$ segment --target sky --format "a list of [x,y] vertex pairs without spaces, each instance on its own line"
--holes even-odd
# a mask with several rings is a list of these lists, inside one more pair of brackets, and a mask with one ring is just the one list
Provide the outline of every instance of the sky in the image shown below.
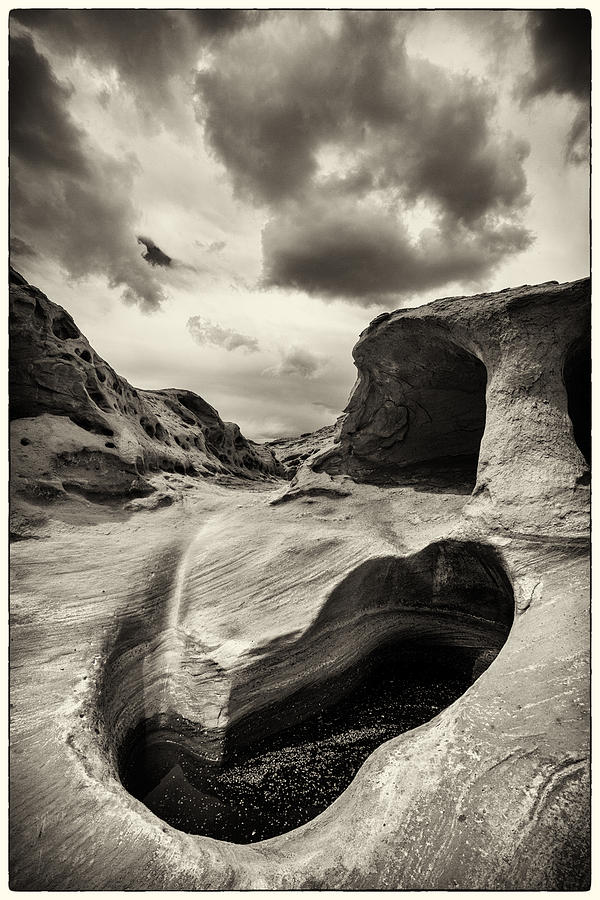
[[589,147],[590,19],[586,10],[303,11],[32,9],[12,12],[9,73],[11,264],[70,313],[99,354],[135,386],[148,389],[174,387],[196,391],[252,439],[265,440],[310,431],[333,422],[345,407],[356,373],[350,353],[361,331],[379,313],[454,296],[552,280],[569,281],[589,275]]

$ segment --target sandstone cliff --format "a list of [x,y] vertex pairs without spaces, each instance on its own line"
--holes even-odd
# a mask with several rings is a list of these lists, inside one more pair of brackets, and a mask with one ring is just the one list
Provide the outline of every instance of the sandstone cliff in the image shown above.
[[380,315],[362,334],[352,353],[358,370],[357,382],[338,430],[337,443],[311,462],[313,469],[331,474],[349,474],[354,480],[378,484],[424,482],[473,494],[468,509],[499,527],[536,533],[549,530],[575,533],[588,528],[586,498],[589,492],[591,351],[590,342],[590,281],[586,279],[572,283],[525,286],[490,294],[439,300],[422,307]]
[[12,484],[16,493],[30,499],[55,499],[78,495],[93,500],[140,497],[154,492],[153,473],[176,473],[196,478],[229,475],[257,480],[286,474],[270,450],[246,439],[235,424],[222,421],[217,411],[192,391],[173,389],[149,391],[134,388],[96,353],[68,313],[11,269],[10,276],[10,393]]

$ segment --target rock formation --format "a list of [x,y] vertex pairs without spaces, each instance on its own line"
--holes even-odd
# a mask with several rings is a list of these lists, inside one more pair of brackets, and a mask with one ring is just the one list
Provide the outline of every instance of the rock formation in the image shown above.
[[94,499],[144,496],[156,490],[147,477],[153,473],[175,473],[203,478],[223,474],[252,479],[285,474],[270,450],[245,439],[236,424],[223,422],[214,408],[191,391],[171,389],[152,391],[136,390],[94,351],[69,314],[11,269],[10,274],[10,410],[13,440],[12,455],[14,489],[32,499],[64,497],[66,492]]
[[[280,460],[244,439],[199,398],[182,391],[135,391],[95,355],[65,312],[24,283],[15,285],[13,507],[20,539],[12,548],[11,645],[11,886],[18,889],[445,889],[583,889],[589,884],[589,392],[589,281],[446,300],[380,317],[363,333],[355,349],[359,380],[337,429],[271,443]],[[95,462],[77,460],[71,479],[59,454],[113,451],[114,467],[90,475]],[[78,504],[76,490],[98,500],[106,478],[111,502]],[[211,465],[223,475],[198,478]],[[59,490],[44,495],[42,478]]]
[[293,477],[306,460],[315,453],[323,449],[334,440],[336,432],[336,426],[328,425],[312,433],[305,433],[295,437],[282,438],[268,442],[267,445],[284,467],[289,476]]
[[587,527],[586,488],[589,483],[590,383],[590,279],[567,284],[547,283],[466,298],[451,298],[377,317],[362,334],[353,352],[359,376],[341,425],[337,448],[325,453],[313,468],[331,473],[347,473],[357,480],[378,484],[399,483],[413,476],[466,481],[472,495],[468,510],[501,527],[531,531],[577,532]]

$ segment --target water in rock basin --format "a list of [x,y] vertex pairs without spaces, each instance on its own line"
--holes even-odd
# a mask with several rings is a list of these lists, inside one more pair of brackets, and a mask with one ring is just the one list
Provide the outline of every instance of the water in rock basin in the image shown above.
[[313,695],[309,704],[314,713],[299,723],[273,734],[261,736],[261,715],[255,715],[249,723],[255,737],[251,744],[231,747],[221,767],[203,764],[178,745],[175,737],[151,733],[132,746],[122,768],[122,780],[127,789],[165,822],[186,832],[238,843],[251,843],[284,833],[306,823],[328,807],[348,786],[362,764],[378,745],[435,717],[466,690],[495,654],[484,656],[477,650],[443,647],[420,651],[401,666],[394,648],[377,651],[365,664],[363,681],[335,705],[325,706],[328,690],[321,686],[321,700]]

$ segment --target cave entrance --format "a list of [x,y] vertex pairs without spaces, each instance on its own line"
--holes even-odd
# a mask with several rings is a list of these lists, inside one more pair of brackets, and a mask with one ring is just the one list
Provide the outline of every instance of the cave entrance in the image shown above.
[[[429,373],[424,372],[421,379],[410,379],[411,387],[407,394],[408,418],[408,431],[405,441],[405,456],[416,458],[401,469],[397,480],[410,484],[417,490],[471,494],[476,484],[480,447],[485,428],[486,408],[487,369],[479,358],[462,347],[446,340],[433,339],[434,352]],[[415,370],[423,372],[423,364]]]
[[[356,567],[333,592],[313,624],[292,647],[286,646],[243,670],[246,683],[230,693],[229,710],[242,705],[248,683],[267,691],[266,673],[297,660],[323,659],[316,676],[293,694],[266,704],[228,729],[222,762],[211,765],[190,740],[194,724],[176,718],[170,723],[142,722],[121,752],[120,776],[125,787],[159,817],[181,831],[238,843],[252,843],[286,833],[319,815],[346,789],[367,757],[381,744],[432,719],[461,696],[490,665],[508,637],[515,611],[512,585],[495,550],[487,545],[445,540],[407,558],[389,557],[373,559]],[[337,652],[347,661],[331,674],[331,660]]]
[[[445,333],[421,322],[408,319],[399,320],[392,345],[372,348],[371,353],[376,361],[364,379],[365,389],[358,400],[356,419],[353,414],[352,400],[342,434],[342,444],[347,446],[347,456],[341,461],[339,471],[347,472],[357,481],[381,485],[409,485],[418,490],[447,493],[470,494],[475,487],[481,440],[485,429],[487,373],[484,363],[472,352],[456,342]],[[335,464],[326,463],[327,472],[336,473]]]
[[589,332],[577,340],[570,346],[566,356],[563,371],[563,379],[567,394],[567,406],[573,429],[573,437],[587,464],[591,466],[591,336]]

